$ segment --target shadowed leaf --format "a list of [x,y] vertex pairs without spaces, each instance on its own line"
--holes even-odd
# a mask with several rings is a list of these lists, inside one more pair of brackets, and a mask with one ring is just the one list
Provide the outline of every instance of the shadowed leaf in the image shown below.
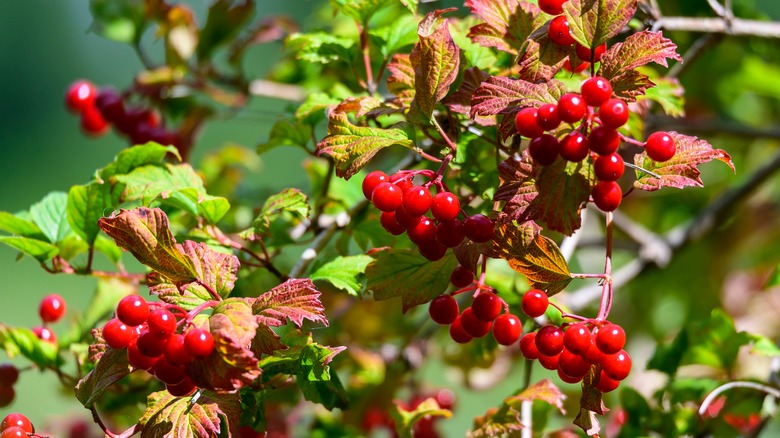
[[181,437],[208,438],[220,436],[238,436],[238,430],[241,407],[238,393],[216,393],[208,391],[204,392],[194,402],[190,402],[190,397],[174,397],[166,391],[159,391],[149,395],[147,399],[147,409],[139,420],[142,438],[177,438]]
[[472,27],[468,35],[474,43],[489,47],[494,47],[499,50],[516,55],[522,51],[523,45],[530,34],[544,23],[545,19],[538,7],[530,2],[514,0],[467,0],[464,5],[470,9],[471,13],[480,17],[484,22]]
[[91,407],[109,386],[125,377],[130,373],[132,369],[128,362],[126,349],[118,349],[108,348],[98,361],[94,369],[89,372],[86,376],[79,381],[75,388],[76,398],[87,408]]

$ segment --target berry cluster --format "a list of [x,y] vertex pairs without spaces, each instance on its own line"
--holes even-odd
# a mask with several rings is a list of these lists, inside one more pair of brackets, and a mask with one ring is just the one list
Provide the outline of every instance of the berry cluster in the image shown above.
[[[613,211],[619,206],[623,195],[622,190],[617,181],[624,173],[625,162],[618,152],[622,135],[616,130],[627,123],[630,111],[624,100],[612,97],[612,87],[608,80],[595,76],[584,81],[579,93],[565,93],[556,104],[544,104],[537,108],[525,107],[516,114],[515,123],[519,134],[530,139],[527,151],[535,163],[545,166],[552,164],[560,157],[571,162],[580,162],[586,159],[592,159],[594,173],[598,181],[592,188],[593,201],[602,211]],[[650,135],[644,147],[649,158],[660,162],[672,159],[676,150],[675,141],[667,132],[657,132]],[[573,125],[579,123],[573,130],[568,130],[560,139],[554,134],[563,122]]]
[[44,297],[40,302],[38,312],[41,320],[43,324],[32,328],[33,333],[41,340],[55,344],[57,343],[56,335],[47,327],[51,323],[55,323],[63,317],[67,308],[66,303],[63,297],[57,294],[51,294]]
[[[591,367],[597,367],[598,379],[595,383],[595,388],[604,393],[615,390],[621,381],[628,376],[631,366],[631,357],[623,350],[626,340],[625,331],[618,325],[603,321],[591,321],[566,324],[560,327],[553,325],[545,325],[537,331],[525,334],[520,340],[519,346],[524,357],[530,360],[538,360],[544,368],[557,371],[560,378],[567,383],[578,383],[590,372]],[[524,313],[533,318],[543,315],[550,304],[546,295],[542,290],[532,289],[523,296],[521,304]]]
[[35,429],[30,420],[24,415],[20,413],[11,413],[6,415],[0,423],[0,438],[17,438],[22,437],[27,438],[29,434],[35,433]]
[[116,309],[116,317],[108,321],[102,328],[102,336],[109,346],[116,349],[127,349],[128,362],[137,369],[146,370],[166,385],[168,392],[175,396],[185,396],[195,391],[195,385],[186,373],[186,366],[194,360],[208,356],[214,351],[214,340],[210,332],[203,329],[193,328],[183,333],[176,333],[180,325],[173,313],[158,303],[148,303],[143,297],[136,295],[128,295],[119,302]]
[[[366,176],[362,183],[363,194],[381,211],[380,222],[384,229],[394,235],[406,233],[410,240],[417,245],[420,253],[431,261],[440,260],[446,253],[447,249],[456,247],[467,238],[476,243],[482,243],[492,240],[494,232],[493,220],[484,215],[478,213],[460,220],[461,210],[460,201],[456,195],[450,192],[436,177],[422,185],[415,185],[413,179],[415,174],[425,174],[426,171],[402,171],[391,176],[379,171],[373,171]],[[430,189],[430,185],[436,185],[437,193],[432,195]],[[432,216],[426,216],[429,211]]]
[[4,363],[0,365],[0,407],[5,407],[11,404],[15,397],[15,390],[13,386],[17,381],[19,376],[19,371],[12,363]]
[[81,116],[81,127],[84,133],[91,136],[100,136],[107,132],[111,123],[119,134],[127,136],[132,144],[142,144],[153,141],[163,145],[170,145],[179,146],[181,139],[177,133],[167,130],[162,125],[162,121],[158,113],[142,106],[126,107],[125,98],[111,88],[103,88],[99,90],[91,83],[85,80],[80,80],[73,83],[66,92],[65,103],[67,108]]

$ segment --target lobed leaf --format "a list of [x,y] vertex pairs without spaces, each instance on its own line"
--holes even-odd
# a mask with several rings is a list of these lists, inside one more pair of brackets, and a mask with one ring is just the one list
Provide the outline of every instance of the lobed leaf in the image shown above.
[[569,30],[574,39],[583,46],[590,48],[596,47],[618,34],[628,23],[635,14],[637,7],[637,0],[571,0],[563,4],[564,13],[569,23]]
[[346,15],[358,22],[363,26],[367,25],[370,19],[381,10],[390,6],[394,3],[394,0],[330,0],[334,10]]
[[[463,78],[461,83],[453,93],[444,100],[445,105],[454,112],[468,116],[471,112],[471,101],[474,91],[485,81],[490,78],[489,74],[475,67],[471,67],[463,72]],[[477,116],[473,119],[482,126],[491,126],[496,124],[495,118],[491,116]]]
[[91,408],[94,404],[101,396],[107,388],[131,373],[132,369],[128,362],[126,349],[114,349],[109,347],[101,356],[96,365],[89,373],[78,382],[75,388],[75,393],[76,397],[82,404],[85,408]]
[[220,436],[239,436],[238,428],[240,420],[241,405],[238,393],[217,393],[209,391],[202,392],[197,399],[173,396],[166,391],[159,391],[149,395],[147,399],[147,407],[139,422],[142,438],[176,438],[180,437],[209,438]]
[[414,98],[415,94],[415,72],[411,62],[411,57],[407,54],[394,54],[388,64],[387,68],[390,74],[387,80],[387,87],[389,92],[396,96],[401,103],[405,106],[410,105]]
[[600,366],[591,366],[588,373],[585,376],[582,383],[582,394],[580,400],[580,409],[578,414],[573,423],[578,426],[589,436],[593,436],[598,434],[601,427],[596,415],[604,415],[609,411],[604,404],[602,398],[602,393],[596,389],[601,370]]
[[472,27],[468,35],[474,43],[489,47],[494,47],[499,50],[515,55],[522,52],[524,44],[533,31],[541,26],[545,20],[536,4],[524,1],[512,0],[467,0],[464,5],[469,8],[472,14],[481,18],[484,22]]
[[365,272],[366,268],[374,259],[367,255],[356,255],[344,257],[340,256],[329,262],[321,266],[308,276],[313,281],[319,280],[328,282],[339,289],[347,291],[350,295],[359,296],[362,286],[361,278]]
[[289,320],[299,327],[303,326],[303,321],[307,319],[313,322],[328,326],[328,322],[324,312],[324,307],[319,299],[320,293],[310,279],[290,279],[282,284],[262,294],[253,301],[252,310],[260,324],[268,326],[282,326]]

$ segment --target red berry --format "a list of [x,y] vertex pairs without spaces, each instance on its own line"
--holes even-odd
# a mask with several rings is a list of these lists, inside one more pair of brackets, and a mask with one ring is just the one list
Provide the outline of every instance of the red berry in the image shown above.
[[465,239],[465,227],[462,221],[456,219],[451,221],[441,221],[436,228],[436,232],[435,237],[437,241],[446,247],[453,248],[459,245]]
[[602,363],[602,369],[605,374],[612,379],[620,381],[625,379],[629,375],[632,363],[631,359],[627,352],[622,350],[617,353],[605,357]]
[[539,329],[535,340],[537,348],[542,355],[553,356],[559,354],[564,348],[563,341],[564,333],[559,327],[552,325],[548,325]]
[[398,235],[402,234],[406,231],[404,227],[398,224],[396,220],[396,212],[381,212],[380,219],[380,223],[384,229],[393,235]]
[[623,328],[615,324],[607,324],[599,329],[595,339],[596,345],[601,351],[608,355],[617,353],[625,346],[626,340],[626,336]]
[[480,338],[486,335],[491,329],[491,322],[486,322],[479,319],[474,315],[471,307],[467,307],[460,315],[460,321],[464,331],[471,336],[475,338]]
[[42,321],[48,323],[57,322],[64,314],[66,310],[66,304],[64,299],[62,296],[55,294],[50,294],[42,299],[39,305],[39,315]]
[[117,306],[116,315],[118,319],[128,326],[133,327],[138,326],[146,322],[149,316],[150,312],[148,304],[144,298],[135,294],[131,294],[121,299]]
[[583,358],[588,362],[592,364],[601,364],[606,356],[595,344],[595,336],[591,335],[590,339],[590,343],[586,350],[582,354]]
[[434,221],[427,217],[422,217],[418,223],[413,227],[407,230],[407,234],[410,240],[418,245],[420,245],[426,242],[435,240],[436,230],[436,225]]
[[184,335],[180,334],[173,334],[168,340],[165,345],[165,348],[163,354],[167,361],[172,364],[185,365],[191,362],[194,358],[186,349],[184,345]]
[[587,137],[580,132],[574,131],[563,138],[560,143],[560,152],[561,157],[570,162],[580,162],[586,158],[590,151],[588,146]]
[[531,140],[528,149],[529,153],[532,158],[537,164],[545,166],[553,163],[559,155],[560,148],[560,144],[556,138],[549,134],[544,134]]
[[172,396],[179,397],[183,397],[192,394],[196,389],[194,384],[189,377],[185,377],[183,381],[177,384],[173,385],[166,385],[166,389]]
[[499,344],[507,346],[517,342],[522,332],[522,324],[519,318],[512,314],[502,314],[494,320],[492,329],[494,338]]
[[403,193],[405,193],[414,186],[413,179],[407,174],[401,173],[397,173],[390,177],[390,181],[394,183],[401,191]]
[[465,235],[473,242],[478,243],[482,243],[490,241],[493,239],[494,231],[494,222],[488,217],[481,214],[474,214],[466,219],[464,226]]
[[10,386],[14,385],[17,381],[19,376],[19,370],[13,364],[9,363],[0,364],[0,386]]
[[0,435],[0,438],[28,438],[28,433],[22,428],[14,426],[4,430]]
[[562,121],[570,123],[575,123],[583,119],[587,110],[587,106],[585,101],[579,94],[573,93],[565,93],[559,100],[557,107],[557,113]]
[[566,349],[576,354],[582,354],[590,347],[592,336],[586,325],[582,323],[577,323],[569,326],[566,330],[564,336],[564,344]]
[[93,106],[97,95],[97,91],[95,87],[91,82],[84,80],[79,80],[70,85],[66,92],[65,103],[68,109],[76,113],[83,111],[88,108]]
[[173,364],[169,362],[162,356],[156,363],[153,369],[153,373],[156,378],[167,385],[175,385],[182,382],[187,377],[185,373],[185,368],[183,365]]
[[15,390],[13,386],[0,386],[0,407],[4,407],[8,406],[12,403],[15,398]]
[[618,388],[620,381],[613,379],[605,374],[603,370],[600,373],[599,380],[596,386],[596,389],[603,393],[607,393],[612,391]]
[[158,359],[158,357],[153,357],[147,356],[140,352],[138,348],[136,343],[131,343],[127,348],[127,353],[128,363],[137,369],[141,369],[148,370],[152,368]]
[[591,364],[585,361],[581,356],[565,349],[561,353],[559,359],[559,368],[569,376],[575,377],[581,377],[588,373],[591,366]]
[[537,359],[539,357],[540,353],[535,343],[536,332],[531,332],[524,335],[520,340],[520,349],[522,354],[526,359],[533,360]]
[[426,213],[430,208],[432,201],[432,197],[430,192],[427,188],[420,186],[414,186],[404,191],[403,202],[403,209],[411,216],[420,216]]
[[599,106],[606,102],[612,96],[612,87],[609,81],[603,77],[595,76],[584,81],[581,87],[581,93],[583,98],[587,104],[594,107]]
[[362,182],[362,191],[367,200],[371,200],[373,192],[378,185],[383,182],[389,182],[389,178],[388,175],[381,171],[373,171],[366,175],[366,176]]
[[411,216],[402,208],[400,208],[394,212],[394,216],[395,222],[406,230],[410,229],[418,224],[422,217],[420,216]]
[[439,221],[446,221],[455,220],[459,214],[460,210],[460,203],[457,197],[453,193],[447,192],[440,192],[434,196],[431,205],[431,212],[434,218]]
[[654,161],[659,162],[664,162],[669,160],[676,154],[676,146],[674,138],[666,132],[654,132],[649,136],[645,145],[645,151],[648,157]]
[[451,337],[456,343],[463,344],[470,342],[474,338],[465,331],[462,326],[461,321],[461,317],[459,314],[450,326],[449,331]]
[[543,291],[536,289],[532,289],[525,293],[521,301],[521,308],[525,314],[532,318],[537,318],[545,313],[549,304],[549,300],[547,296]]
[[560,353],[550,356],[540,353],[538,359],[539,363],[546,369],[551,370],[557,370],[559,366],[559,361]]
[[601,155],[608,155],[616,152],[620,144],[620,138],[618,133],[616,130],[603,126],[598,126],[591,131],[588,137],[588,147],[594,152]]
[[606,50],[606,42],[598,46],[593,50],[578,43],[575,46],[575,50],[577,55],[581,60],[589,62],[599,62],[601,58]]
[[559,377],[564,383],[573,384],[580,382],[583,378],[583,376],[579,376],[577,377],[569,375],[563,371],[560,367],[560,362],[559,364],[559,368],[557,369],[557,373]]
[[587,69],[590,65],[590,63],[586,62],[582,62],[577,65],[576,67],[572,67],[571,63],[568,57],[564,60],[563,67],[564,69],[569,72],[574,73],[578,73],[583,71]]
[[104,325],[102,329],[102,335],[107,344],[111,347],[117,349],[127,348],[136,338],[136,334],[135,330],[129,327],[121,321],[119,319],[113,318]]
[[87,135],[96,137],[105,134],[109,128],[108,123],[104,118],[100,111],[93,107],[89,107],[81,112],[80,122],[80,126],[83,132]]
[[531,107],[520,109],[515,118],[515,122],[518,133],[523,136],[531,139],[539,136],[543,134],[543,131],[537,123],[536,116],[538,111],[537,108]]
[[37,326],[32,328],[32,331],[40,340],[54,344],[58,342],[55,334],[49,328]]
[[622,191],[619,185],[613,181],[602,181],[593,186],[592,193],[593,201],[598,208],[606,212],[613,211],[618,207],[622,200]]
[[374,190],[372,194],[371,201],[376,207],[378,209],[382,211],[396,211],[401,207],[403,199],[403,195],[400,189],[395,184],[388,182],[381,182]]
[[539,0],[538,3],[539,9],[548,14],[553,15],[559,15],[563,13],[563,5],[567,0]]
[[475,317],[485,322],[493,322],[499,315],[501,313],[503,302],[495,293],[489,292],[482,292],[474,298],[471,308]]
[[459,314],[459,307],[457,301],[450,295],[445,294],[438,297],[431,301],[429,308],[429,315],[434,322],[444,325],[452,324]]
[[569,24],[567,19],[564,15],[559,15],[550,21],[548,29],[548,34],[551,41],[555,44],[561,46],[569,46],[575,43],[575,41],[569,30]]
[[148,331],[153,335],[160,338],[167,338],[175,332],[177,323],[175,316],[171,312],[166,309],[156,309],[150,313],[147,321],[148,327]]
[[471,285],[474,279],[474,274],[471,270],[461,265],[459,265],[454,268],[450,278],[450,282],[457,288],[462,288]]
[[35,430],[30,420],[24,415],[20,413],[11,413],[6,415],[0,424],[0,430],[5,430],[11,427],[18,427],[29,433],[34,433]]
[[418,249],[421,255],[422,255],[427,259],[431,261],[436,261],[442,259],[446,253],[447,248],[434,239],[432,239],[418,244]]
[[629,115],[629,110],[627,104],[621,100],[616,98],[611,98],[599,106],[599,111],[598,115],[602,125],[612,129],[616,129],[624,125],[628,121]]
[[537,125],[544,131],[548,131],[553,130],[559,126],[562,121],[557,112],[557,106],[553,104],[543,104],[537,109],[536,118]]
[[136,347],[140,353],[148,357],[156,358],[162,355],[165,349],[168,337],[161,337],[157,336],[152,332],[144,330],[139,335],[135,342]]
[[625,167],[622,157],[617,153],[613,153],[608,155],[603,155],[597,156],[594,160],[594,172],[597,179],[601,181],[616,181],[623,175]]
[[193,356],[200,358],[209,356],[213,352],[215,343],[210,331],[195,328],[186,333],[184,347]]

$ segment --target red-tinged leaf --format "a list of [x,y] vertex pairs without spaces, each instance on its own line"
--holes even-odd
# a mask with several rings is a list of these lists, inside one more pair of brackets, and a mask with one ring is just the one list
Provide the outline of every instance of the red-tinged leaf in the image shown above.
[[354,113],[357,118],[361,118],[370,112],[382,106],[382,102],[374,97],[368,96],[363,96],[359,97],[348,97],[332,109],[335,112]]
[[400,123],[393,128],[386,129],[364,126],[358,126],[351,124],[346,113],[330,112],[329,117],[328,135],[317,145],[317,155],[327,154],[332,157],[336,166],[336,175],[343,178],[348,179],[362,169],[379,150],[397,144],[411,149],[415,149],[413,129],[408,124]]
[[512,408],[506,409],[490,408],[484,415],[475,417],[473,424],[473,429],[466,434],[468,438],[502,437],[523,429],[520,411]]
[[94,369],[78,382],[75,388],[75,394],[77,399],[81,402],[84,407],[89,408],[96,402],[108,387],[130,374],[131,368],[127,360],[127,353],[125,349],[118,349],[108,348],[100,357]]
[[573,46],[561,46],[552,42],[549,37],[548,29],[549,25],[549,21],[530,35],[519,61],[519,78],[534,83],[549,81],[560,69],[563,65],[565,59],[570,58],[575,62],[579,62]]
[[648,191],[654,191],[664,187],[682,188],[688,186],[703,186],[700,176],[699,165],[716,159],[725,163],[734,171],[734,165],[729,154],[722,150],[713,148],[711,144],[704,140],[691,136],[683,135],[673,131],[668,133],[676,142],[676,154],[667,162],[656,162],[647,157],[644,152],[635,156],[635,164],[661,177],[660,178],[647,174],[641,171],[637,171],[637,179],[634,183],[635,188]]
[[[471,101],[473,93],[483,82],[490,78],[489,74],[475,67],[471,67],[463,72],[463,78],[461,83],[453,93],[444,100],[445,105],[454,112],[468,116],[471,112]],[[482,126],[492,126],[496,124],[495,116],[477,116],[473,119]]]
[[597,417],[595,412],[584,409],[580,409],[580,411],[575,419],[573,423],[579,427],[589,436],[594,436],[598,435],[601,429],[600,424]]
[[596,389],[597,381],[601,371],[600,366],[592,366],[589,371],[585,376],[582,383],[582,395],[580,401],[580,410],[573,423],[580,427],[587,435],[592,436],[598,434],[600,430],[600,425],[596,415],[604,415],[609,411],[604,404],[602,398],[602,393]]
[[453,252],[460,265],[470,269],[473,272],[477,272],[478,263],[482,255],[488,252],[492,244],[491,242],[479,243],[475,243],[466,238],[462,243],[453,249]]
[[560,413],[565,415],[566,411],[563,404],[567,397],[553,382],[548,379],[544,379],[524,389],[520,394],[508,397],[504,403],[515,409],[520,410],[520,406],[522,402],[539,400],[547,403],[558,409]]
[[241,411],[241,406],[238,393],[217,393],[205,391],[193,402],[190,397],[174,397],[166,391],[159,391],[149,395],[147,399],[147,409],[139,420],[141,428],[141,438],[178,438],[182,437],[203,438],[211,438],[219,436],[238,436]]
[[196,317],[193,322],[196,327],[208,330],[214,339],[215,348],[211,355],[205,358],[196,360],[188,365],[187,372],[198,387],[212,390],[231,391],[247,385],[260,375],[257,359],[249,348],[255,336],[258,324],[247,299],[241,298],[230,298],[219,303],[213,310],[209,317]]
[[509,221],[501,221],[497,224],[495,240],[488,256],[506,259],[511,268],[525,275],[531,287],[544,290],[548,296],[553,296],[562,290],[571,282],[572,278],[567,263],[555,242],[540,234],[540,227],[531,221],[519,225]]
[[429,397],[421,402],[412,409],[407,409],[406,405],[402,406],[397,402],[393,405],[395,409],[391,410],[391,415],[395,422],[395,426],[396,430],[401,437],[411,437],[415,436],[413,432],[416,424],[423,420],[429,421],[437,417],[444,418],[449,418],[453,415],[451,410],[441,408],[435,397]]
[[415,73],[411,61],[410,55],[406,54],[396,54],[392,56],[391,60],[388,64],[387,68],[390,74],[387,80],[388,91],[396,96],[400,102],[404,107],[408,107],[414,99],[415,93]]
[[484,22],[472,27],[468,35],[474,43],[489,47],[494,47],[499,50],[513,54],[518,54],[521,50],[524,43],[530,34],[544,23],[545,19],[537,5],[525,1],[509,0],[467,0],[465,6],[470,8],[472,14],[480,17]]
[[288,347],[281,343],[280,338],[275,332],[265,325],[258,325],[255,337],[252,341],[251,348],[256,357],[260,358],[261,354],[270,355],[274,354],[274,351],[287,349]]
[[286,324],[288,319],[300,328],[303,324],[304,318],[327,327],[328,322],[324,312],[324,308],[319,298],[320,293],[310,279],[291,279],[254,299],[252,309],[259,323],[268,326],[280,326]]
[[474,92],[471,102],[472,107],[471,116],[479,115],[484,116],[503,114],[513,117],[520,109],[531,106],[538,107],[546,103],[556,103],[566,91],[564,84],[556,80],[537,84],[522,80],[493,76],[484,81]]
[[138,207],[131,210],[120,210],[120,214],[113,214],[109,217],[99,219],[98,223],[100,227],[107,235],[113,239],[120,248],[131,253],[137,260],[153,269],[175,284],[189,283],[195,280],[194,268],[193,263],[187,256],[182,253],[169,228],[168,216],[159,208]]
[[418,27],[418,33],[419,41],[414,47],[410,56],[410,60],[414,70],[415,86],[415,94],[411,106],[411,111],[427,121],[431,118],[435,105],[444,98],[457,77],[460,58],[460,50],[453,40],[448,27],[448,20],[444,19],[440,22],[441,15],[453,9],[439,10],[427,14]]
[[648,89],[656,86],[656,84],[650,80],[648,76],[636,70],[630,70],[618,76],[610,81],[614,95],[628,102],[633,102],[640,96],[645,95]]
[[586,47],[596,47],[618,34],[628,23],[635,13],[637,8],[637,0],[570,0],[564,4],[564,13],[568,20],[570,33],[576,41]]
[[417,251],[407,250],[388,250],[377,253],[376,260],[366,268],[367,290],[373,292],[374,299],[379,300],[401,297],[403,313],[415,306],[429,302],[447,289],[451,272],[456,266],[456,259],[449,254],[437,261],[432,262],[421,256]]

